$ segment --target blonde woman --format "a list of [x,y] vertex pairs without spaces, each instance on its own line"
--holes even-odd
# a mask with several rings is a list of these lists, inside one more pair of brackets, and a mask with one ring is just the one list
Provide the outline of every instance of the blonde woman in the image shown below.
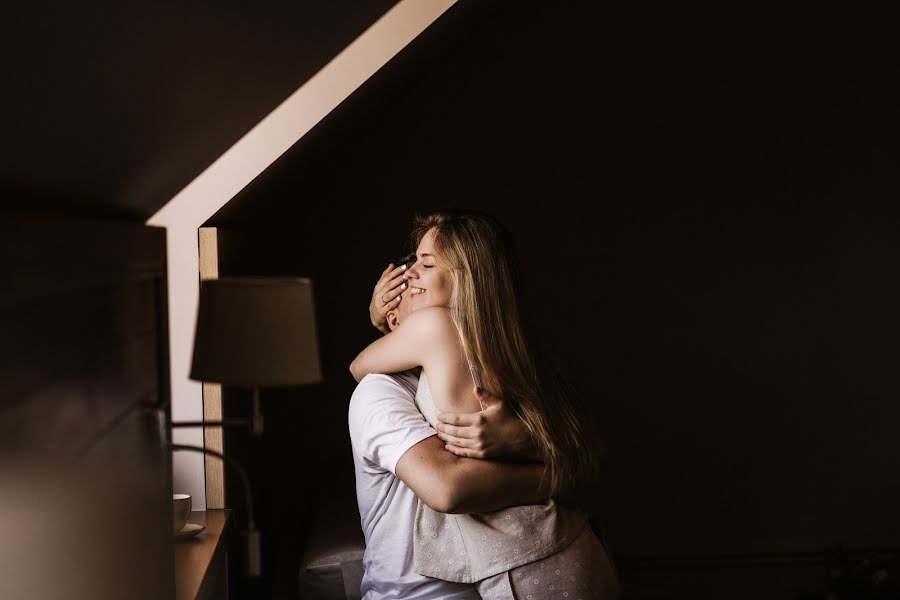
[[[416,402],[430,425],[437,427],[436,410],[455,413],[477,412],[485,408],[473,392],[472,382],[489,397],[503,398],[522,421],[533,439],[545,467],[551,495],[561,490],[580,473],[591,471],[591,456],[574,401],[559,385],[551,388],[535,361],[520,323],[515,263],[505,231],[494,219],[482,214],[442,212],[416,218],[412,235],[417,257],[403,275],[402,298],[382,298],[389,309],[403,301],[406,316],[401,326],[393,322],[392,331],[363,350],[350,367],[357,382],[370,373],[391,373],[422,367]],[[484,598],[563,599],[616,598],[615,576],[602,545],[593,533],[583,512],[561,507],[551,499],[540,505],[518,506],[482,515],[444,514],[420,501],[416,514],[414,563],[417,573],[445,580],[477,584],[478,593]],[[397,320],[396,309],[387,316]]]

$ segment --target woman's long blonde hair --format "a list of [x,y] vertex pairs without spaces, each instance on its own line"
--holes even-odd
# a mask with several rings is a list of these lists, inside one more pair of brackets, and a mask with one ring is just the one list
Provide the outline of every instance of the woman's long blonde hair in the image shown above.
[[410,241],[415,249],[429,230],[433,230],[434,253],[437,264],[452,274],[453,288],[450,307],[452,318],[459,331],[463,347],[479,374],[484,388],[505,401],[525,424],[540,450],[549,480],[551,493],[555,494],[579,475],[592,475],[595,467],[593,454],[588,446],[584,429],[585,417],[579,415],[578,399],[573,390],[544,364],[538,364],[526,337],[520,312],[521,299],[518,267],[509,235],[499,222],[487,215],[470,211],[442,211],[415,217]]

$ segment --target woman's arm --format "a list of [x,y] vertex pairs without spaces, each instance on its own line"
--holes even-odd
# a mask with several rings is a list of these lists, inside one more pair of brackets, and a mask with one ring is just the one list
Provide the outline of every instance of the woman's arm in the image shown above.
[[446,342],[446,316],[440,313],[448,309],[437,307],[430,307],[421,309],[409,315],[398,328],[367,346],[350,365],[350,371],[357,382],[370,373],[394,373],[425,365],[434,357],[441,344]]

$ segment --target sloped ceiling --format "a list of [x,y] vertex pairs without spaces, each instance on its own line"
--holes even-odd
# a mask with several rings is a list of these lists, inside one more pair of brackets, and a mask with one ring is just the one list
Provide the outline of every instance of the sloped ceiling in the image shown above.
[[127,3],[102,0],[88,4],[21,2],[5,7],[2,50],[4,92],[0,101],[0,189],[3,206],[87,214],[116,215],[142,221],[153,214],[237,140],[395,4],[395,0],[377,0],[341,2],[310,1],[253,3],[244,1]]

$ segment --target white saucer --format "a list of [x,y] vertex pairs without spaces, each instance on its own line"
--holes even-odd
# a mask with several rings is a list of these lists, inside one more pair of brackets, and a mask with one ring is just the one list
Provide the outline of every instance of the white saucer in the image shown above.
[[184,539],[188,538],[193,537],[205,530],[205,526],[200,525],[191,523],[187,523],[176,535],[176,539]]

